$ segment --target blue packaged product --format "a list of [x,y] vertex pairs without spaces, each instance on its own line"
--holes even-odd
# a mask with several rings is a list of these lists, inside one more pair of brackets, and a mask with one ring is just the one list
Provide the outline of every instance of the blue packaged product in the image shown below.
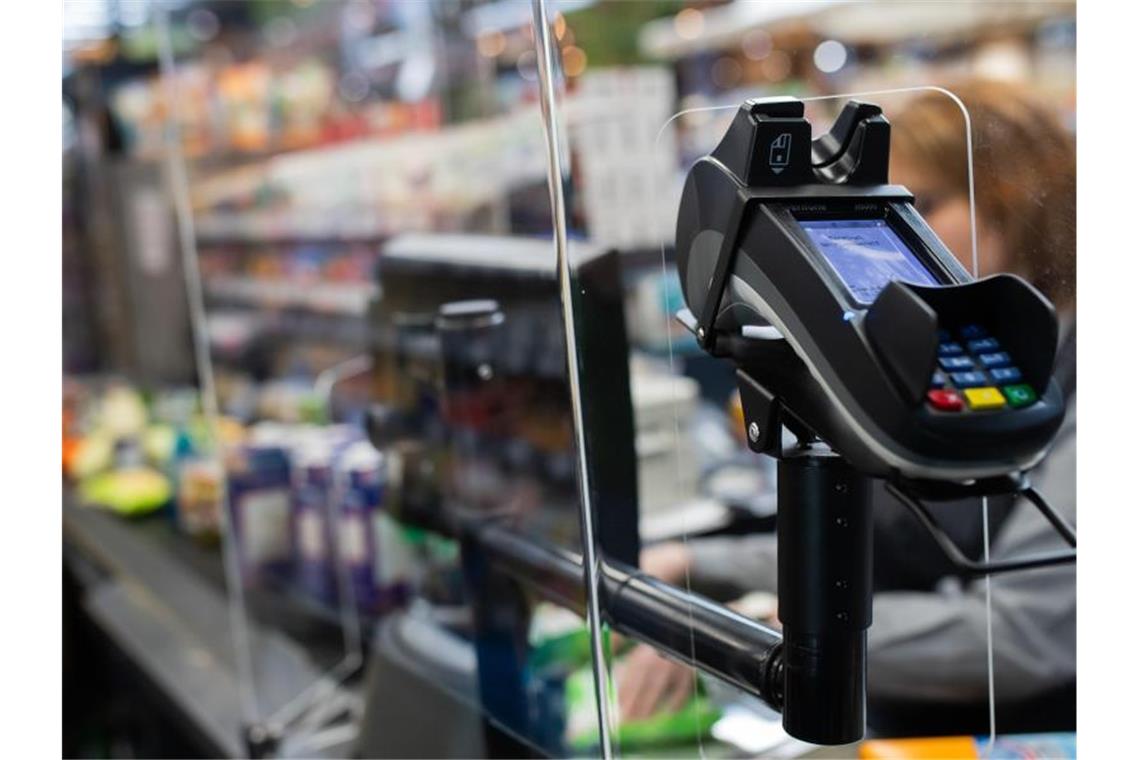
[[228,501],[242,575],[246,585],[257,585],[272,579],[284,578],[288,573],[291,561],[290,496],[290,465],[288,453],[283,446],[269,444],[255,444],[237,448],[226,457]]
[[376,538],[373,527],[382,503],[384,483],[383,458],[368,442],[358,442],[346,448],[338,462],[337,473],[340,496],[339,525],[339,541],[340,555],[345,565],[356,603],[363,612],[375,613],[392,602],[380,578]]
[[326,442],[315,437],[300,449],[295,458],[293,485],[293,521],[295,540],[296,575],[299,584],[304,591],[323,602],[335,604],[337,597],[334,570],[332,563],[332,538],[329,518],[332,493],[332,468],[333,450]]

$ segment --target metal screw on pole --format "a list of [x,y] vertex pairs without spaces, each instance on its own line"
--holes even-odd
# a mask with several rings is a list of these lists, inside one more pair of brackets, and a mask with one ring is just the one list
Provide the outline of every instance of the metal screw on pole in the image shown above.
[[761,431],[757,422],[751,422],[748,427],[748,436],[751,442],[755,443],[759,440]]

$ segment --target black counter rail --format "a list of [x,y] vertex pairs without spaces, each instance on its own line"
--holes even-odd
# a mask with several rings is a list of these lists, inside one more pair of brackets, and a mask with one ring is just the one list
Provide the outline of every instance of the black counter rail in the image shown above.
[[[667,657],[695,666],[748,693],[758,697],[779,711],[783,706],[782,638],[777,632],[704,597],[663,582],[620,563],[603,562],[603,613],[616,631],[653,646]],[[585,606],[581,555],[545,544],[498,525],[483,525],[471,530],[472,537],[489,553],[490,558],[549,601],[584,614]]]

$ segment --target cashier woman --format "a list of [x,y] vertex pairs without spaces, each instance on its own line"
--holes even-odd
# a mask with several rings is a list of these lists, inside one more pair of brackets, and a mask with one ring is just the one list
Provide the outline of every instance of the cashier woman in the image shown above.
[[[1056,304],[1062,327],[1056,374],[1069,406],[1066,420],[1047,458],[1032,474],[1033,485],[1075,526],[1075,384],[1075,151],[1073,138],[1054,113],[1011,85],[978,82],[953,88],[967,106],[973,123],[979,273],[1015,272],[1031,282]],[[906,510],[879,490],[875,504],[875,596],[868,645],[869,722],[872,729],[887,734],[971,733],[987,730],[988,689],[985,581],[959,578]],[[1075,729],[1076,629],[1075,567],[1066,565],[992,577],[993,656],[997,730],[1002,732]],[[953,101],[934,92],[918,96],[892,118],[892,179],[915,193],[917,207],[943,241],[971,268],[964,121]],[[644,571],[726,601],[755,590],[776,591],[775,536],[757,536],[710,538],[652,546],[642,553]],[[691,668],[661,659],[644,645],[633,652],[618,672],[619,702],[624,719],[643,717],[682,702],[693,685]],[[1031,504],[990,501],[991,559],[998,559],[1063,548],[1052,530]],[[979,557],[982,545],[981,509],[977,502],[939,505],[943,527]]]

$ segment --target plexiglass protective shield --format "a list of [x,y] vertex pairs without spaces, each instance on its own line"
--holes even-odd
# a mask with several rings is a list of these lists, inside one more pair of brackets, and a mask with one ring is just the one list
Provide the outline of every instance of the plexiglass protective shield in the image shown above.
[[[180,59],[165,35],[162,86],[175,121],[162,144],[175,198],[207,434],[187,468],[185,530],[222,543],[210,566],[223,596],[203,629],[228,616],[234,641],[227,718],[248,753],[377,756],[782,754],[810,750],[784,731],[776,550],[778,462],[750,449],[751,430],[732,363],[703,349],[677,313],[688,307],[674,248],[685,178],[696,160],[714,151],[746,99],[773,97],[773,89],[747,87],[678,108],[679,64],[605,65],[607,53],[589,37],[603,8],[536,2],[496,4],[496,13],[454,4],[393,4],[385,21],[370,4],[315,4],[350,38],[339,52],[362,67],[386,65],[373,36],[399,27],[408,59],[395,75],[325,81],[322,67],[286,57],[271,69]],[[874,619],[867,636],[867,724],[879,734],[1020,731],[1037,695],[1065,700],[1065,630],[1076,610],[1071,567],[982,579],[957,572],[915,517],[874,489]],[[1049,170],[1035,175],[994,147],[1012,117],[971,107],[976,91],[919,87],[834,95],[846,88],[828,78],[778,93],[800,98],[814,138],[822,137],[851,98],[877,104],[890,127],[889,180],[913,192],[915,210],[966,271],[983,276],[1008,267],[1031,280],[1071,319],[1071,273],[1062,254],[1037,269],[1033,258],[996,256],[1011,229],[1048,225],[1050,241],[1066,237],[1063,148],[1043,140],[1030,161]],[[857,216],[801,219],[801,226],[856,303],[872,302],[891,280],[922,281],[902,242]],[[978,561],[1045,542],[1025,504],[973,499],[939,505],[934,514],[965,554]],[[230,155],[194,153],[209,125],[178,116],[179,106],[221,92],[239,139]],[[1072,464],[1053,453],[1032,476],[1068,511]],[[743,52],[770,77],[789,61],[750,35]],[[1015,222],[1038,202],[1059,210],[1037,226]],[[1058,637],[1025,637],[1021,619],[1047,620]],[[300,101],[260,102],[282,76]],[[764,145],[766,164],[780,170],[792,143]],[[715,278],[715,260],[695,262],[691,282]],[[875,278],[855,264],[890,258]],[[502,59],[520,74],[501,85]],[[264,140],[285,124],[290,140]]]
[[[715,150],[748,98],[772,99],[772,91],[741,89],[725,94],[723,103],[674,110],[674,80],[655,66],[579,71],[579,55],[592,59],[589,44],[561,42],[564,68],[574,68],[560,114],[573,169],[562,178],[582,216],[568,222],[593,242],[620,249],[626,293],[627,362],[636,434],[639,571],[614,557],[595,528],[603,625],[617,634],[597,676],[611,702],[601,714],[608,720],[613,754],[653,751],[771,753],[797,750],[781,724],[780,700],[764,681],[771,663],[760,653],[778,637],[776,526],[777,462],[749,449],[752,428],[745,416],[732,363],[701,349],[695,326],[676,317],[687,304],[674,249],[684,179],[696,160]],[[995,578],[963,575],[912,515],[879,486],[872,489],[875,615],[867,637],[868,725],[886,735],[905,730],[1001,734],[1003,711],[1018,731],[1018,636],[1008,627],[1009,603],[1036,580],[1015,573]],[[1037,192],[1019,168],[1005,165],[994,145],[975,151],[976,136],[992,141],[1014,126],[1010,116],[988,108],[975,117],[969,101],[993,101],[971,86],[962,98],[951,88],[916,86],[833,95],[808,88],[779,94],[801,99],[813,138],[823,138],[851,99],[876,104],[890,127],[889,180],[914,194],[914,207],[965,272],[977,277],[1013,270],[1055,301],[1064,327],[1072,284],[1071,269],[1050,260],[1028,267],[1020,256],[1001,260],[1000,214],[976,201],[982,183],[988,201],[997,186],[1031,207]],[[869,304],[891,280],[930,285],[934,278],[890,226],[834,215],[800,223],[855,303]],[[936,519],[971,559],[985,561],[1015,551],[1017,530],[1040,518],[1024,500],[972,497],[936,504]],[[1047,569],[1044,596],[1071,599],[1075,591],[1070,568]],[[1046,142],[1027,161],[1049,160],[1054,183],[1065,184],[1064,150]],[[688,283],[707,284],[715,276],[716,255],[689,264]],[[762,147],[772,172],[783,170],[791,145],[775,140]],[[593,467],[612,442],[586,427],[585,451]],[[1070,479],[1071,461],[1043,463],[1030,477]],[[607,373],[581,345],[577,357],[587,391],[591,372]],[[942,707],[953,706],[953,723],[909,723]],[[1042,520],[1038,546],[1065,547]],[[1071,221],[1071,200],[1063,189],[1050,197]],[[619,516],[594,508],[596,526]],[[1067,512],[1070,498],[1064,486],[1053,495]],[[1057,609],[1071,627],[1074,608],[1063,602]],[[824,166],[819,171],[839,175],[851,167]],[[765,328],[760,320],[745,327],[759,337]],[[1062,631],[1055,644],[1072,645]],[[1061,288],[1044,287],[1060,275]]]
[[[584,590],[574,407],[567,370],[556,254],[567,256],[575,277],[595,289],[585,303],[600,330],[623,318],[616,254],[584,243],[565,244],[565,228],[552,206],[530,6],[504,17],[453,4],[320,3],[295,22],[341,30],[332,49],[351,73],[333,82],[327,60],[277,49],[270,65],[176,58],[165,28],[162,84],[173,119],[165,148],[175,199],[208,442],[197,456],[212,479],[202,495],[202,530],[220,542],[234,651],[228,725],[241,730],[237,753],[307,756],[462,756],[572,755],[594,747],[599,737]],[[632,427],[625,384],[617,384],[609,410],[592,412],[618,443],[596,480],[612,492],[633,487]],[[195,142],[193,98],[219,96],[238,136],[227,151],[204,151]],[[496,89],[500,42],[520,60],[510,93]],[[378,50],[397,42],[405,46],[395,81]]]

